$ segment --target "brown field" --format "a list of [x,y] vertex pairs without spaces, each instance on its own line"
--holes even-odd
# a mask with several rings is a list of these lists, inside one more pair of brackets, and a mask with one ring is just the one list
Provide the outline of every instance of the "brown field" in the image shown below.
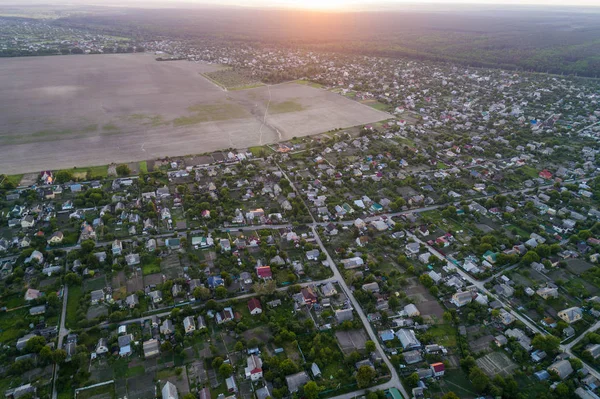
[[101,165],[113,162],[127,162],[179,155],[198,154],[226,148],[244,148],[346,127],[371,123],[389,118],[387,114],[326,91],[298,84],[284,84],[230,92],[225,91],[200,75],[219,68],[212,65],[184,61],[158,62],[149,54],[120,54],[113,55],[63,56],[2,59],[0,66],[0,173],[12,174],[42,170]]

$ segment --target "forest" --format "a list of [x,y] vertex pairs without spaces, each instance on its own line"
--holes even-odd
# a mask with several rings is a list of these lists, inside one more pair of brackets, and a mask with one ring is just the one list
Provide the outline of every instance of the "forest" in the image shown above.
[[455,62],[464,65],[501,68],[595,77],[600,76],[600,10],[588,9],[515,8],[503,10],[410,11],[345,13],[330,13],[303,11],[241,9],[179,9],[157,10],[128,9],[98,14],[76,15],[58,19],[53,23],[66,27],[94,28],[108,34],[125,34],[142,40],[150,36],[189,39],[212,37],[221,40],[301,47],[319,50],[393,57],[408,57],[418,59]]

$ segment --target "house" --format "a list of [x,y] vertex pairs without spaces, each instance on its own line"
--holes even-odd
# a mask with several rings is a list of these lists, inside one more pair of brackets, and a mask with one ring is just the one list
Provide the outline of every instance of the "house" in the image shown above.
[[186,334],[187,334],[191,333],[196,330],[196,328],[194,318],[193,316],[188,316],[183,319],[184,330]]
[[222,312],[217,312],[216,316],[215,316],[217,324],[222,324],[233,320],[234,318],[234,313],[232,308],[230,307],[225,307]]
[[53,245],[60,244],[63,240],[64,236],[62,232],[58,231],[56,231],[51,235],[47,241],[47,242],[49,245]]
[[255,315],[263,313],[262,312],[262,307],[260,301],[256,298],[251,298],[248,302],[248,308],[250,312],[251,315]]
[[311,371],[313,375],[315,378],[319,378],[322,374],[320,369],[318,365],[317,364],[313,362],[311,366]]
[[24,228],[30,228],[34,226],[35,224],[35,218],[31,215],[26,215],[21,221],[21,227]]
[[203,329],[206,329],[207,327],[206,323],[203,316],[201,315],[200,314],[197,318],[197,330],[199,331]]
[[104,292],[101,288],[100,290],[95,290],[90,293],[91,299],[91,304],[94,305],[95,305],[104,300]]
[[29,257],[26,258],[25,261],[26,264],[33,262],[31,261],[35,261],[39,264],[42,264],[44,261],[44,257],[42,253],[36,250],[34,250]]
[[29,383],[28,384],[22,385],[13,389],[9,389],[5,391],[5,398],[10,399],[17,399],[24,396],[36,398],[37,388]]
[[234,376],[233,375],[228,378],[227,378],[225,382],[226,382],[227,391],[230,393],[237,393],[238,391]]
[[106,353],[109,351],[107,339],[105,338],[100,338],[96,346],[95,351],[96,354],[99,355]]
[[510,338],[511,337],[516,339],[520,346],[528,352],[531,351],[531,339],[521,330],[517,328],[512,328],[514,329],[507,329],[505,332],[505,336]]
[[34,316],[38,315],[42,315],[45,314],[46,310],[46,305],[41,305],[39,306],[31,307],[29,310],[30,315]]
[[312,249],[314,250],[307,251],[306,254],[306,258],[310,261],[317,261],[319,257],[320,253],[321,252],[317,249]]
[[348,309],[337,309],[335,312],[335,316],[337,323],[341,323],[345,321],[350,321],[354,319],[353,311],[352,307]]
[[366,291],[375,293],[379,292],[380,289],[378,284],[377,282],[373,282],[371,283],[363,284],[362,287],[363,290]]
[[152,301],[154,304],[162,302],[163,296],[161,291],[156,290],[148,293],[148,295],[152,300]]
[[164,335],[169,335],[174,333],[175,329],[173,324],[171,320],[169,319],[165,319],[161,325],[160,328],[160,333]]
[[423,357],[421,355],[420,351],[416,350],[410,350],[412,351],[407,351],[402,354],[404,358],[404,362],[409,365],[417,363],[423,361]]
[[578,307],[572,307],[558,312],[558,316],[564,321],[570,324],[582,319],[583,313],[582,309]]
[[121,241],[117,239],[112,244],[112,253],[114,256],[118,256],[121,255],[123,248],[122,242]]
[[263,374],[262,365],[262,361],[257,355],[253,354],[247,358],[247,366],[245,369],[245,374],[246,378],[254,382],[262,378]]
[[499,314],[498,319],[506,326],[507,326],[513,323],[516,319],[511,313],[502,308],[502,309],[499,310]]
[[569,361],[565,359],[556,362],[549,366],[547,369],[549,372],[553,372],[557,374],[560,379],[563,380],[571,374],[572,374],[574,370],[573,369]]
[[288,389],[290,393],[294,393],[298,391],[300,387],[303,387],[306,383],[310,381],[310,378],[306,372],[307,371],[301,371],[301,372],[287,376],[286,377],[286,382]]
[[421,349],[421,342],[417,339],[413,330],[405,329],[399,329],[395,335],[400,341],[402,345],[404,350]]
[[305,287],[301,289],[301,293],[304,300],[305,304],[310,305],[317,303],[318,298],[311,287]]
[[129,254],[125,256],[125,259],[128,266],[133,266],[137,265],[141,263],[140,256],[140,255],[135,253],[133,254]]
[[29,288],[26,292],[24,297],[25,301],[30,301],[38,299],[42,297],[44,295],[38,290],[34,290],[36,289]]
[[445,367],[443,363],[439,362],[438,362],[430,365],[430,369],[432,370],[434,378],[435,377],[441,377],[444,375],[445,371]]
[[256,272],[259,278],[260,278],[264,280],[268,280],[272,279],[272,272],[270,266],[260,266],[256,268]]
[[[199,391],[198,394],[198,399],[211,399],[211,395],[209,387],[205,387]],[[271,395],[267,395],[264,399],[267,399],[265,398]],[[258,395],[258,390],[257,393]],[[261,399],[260,397],[259,399]]]
[[146,358],[150,358],[155,356],[159,354],[160,353],[160,349],[159,342],[157,339],[151,339],[143,342],[143,347],[144,357]]
[[227,252],[231,251],[231,244],[229,240],[227,239],[221,239],[219,243],[221,250],[221,251],[225,251]]
[[327,283],[321,286],[320,288],[323,295],[323,296],[328,297],[334,296],[338,293],[335,287],[332,282],[327,282]]
[[536,292],[536,294],[543,298],[545,300],[549,299],[550,298],[557,298],[558,296],[558,289],[554,287],[541,287],[543,288],[539,288]]
[[216,275],[218,276],[209,276],[207,280],[207,284],[209,288],[214,289],[220,286],[224,286],[224,281],[220,275]]
[[592,358],[597,359],[599,356],[600,358],[600,344],[590,344],[585,347],[585,352],[589,353],[590,354]]
[[458,307],[461,307],[468,304],[472,301],[472,294],[469,290],[464,292],[457,292],[453,295],[451,300],[449,301]]
[[138,305],[139,304],[139,300],[137,294],[136,295],[135,293],[128,296],[127,296],[125,301],[127,306],[131,309]]
[[406,251],[405,251],[408,256],[413,256],[417,255],[420,251],[420,244],[416,242],[412,242],[406,245]]
[[364,265],[364,260],[360,257],[352,257],[354,258],[345,259],[341,260],[342,265],[343,264],[345,269],[352,269],[360,267]]
[[119,356],[123,357],[128,356],[132,353],[131,344],[133,340],[133,335],[131,334],[125,334],[127,335],[122,335],[118,337],[117,342],[118,340],[119,350]]
[[172,383],[168,381],[167,381],[163,387],[161,393],[162,391],[162,399],[178,399],[178,395],[176,386]]
[[407,317],[411,317],[420,316],[420,312],[414,304],[409,304],[405,306],[404,306],[403,310],[405,314]]

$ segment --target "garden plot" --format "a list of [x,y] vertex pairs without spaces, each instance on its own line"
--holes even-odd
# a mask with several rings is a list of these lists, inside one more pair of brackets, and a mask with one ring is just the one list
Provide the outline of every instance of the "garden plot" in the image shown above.
[[510,360],[507,355],[501,352],[494,352],[489,354],[488,354],[483,357],[476,360],[477,364],[488,376],[492,377],[499,374],[499,375],[506,376],[511,375],[516,368],[517,370],[517,365]]
[[342,352],[347,355],[357,350],[361,350],[365,349],[365,345],[367,340],[367,335],[364,330],[360,330],[338,331],[335,334]]

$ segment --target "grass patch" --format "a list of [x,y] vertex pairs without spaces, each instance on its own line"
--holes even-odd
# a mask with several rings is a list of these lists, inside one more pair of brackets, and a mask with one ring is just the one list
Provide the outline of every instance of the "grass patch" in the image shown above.
[[147,161],[143,161],[139,162],[139,169],[140,173],[148,173]]
[[253,156],[258,158],[259,157],[267,156],[268,154],[272,152],[270,148],[267,146],[253,146],[255,147],[250,147],[249,150],[253,155]]
[[11,183],[15,186],[19,186],[20,183],[23,177],[23,174],[19,174],[17,175],[9,175],[5,177],[5,181],[2,183]]
[[84,291],[87,292],[103,289],[106,285],[106,281],[104,276],[93,279],[89,279],[84,281]]
[[386,104],[381,103],[377,101],[372,101],[374,102],[368,102],[364,104],[368,106],[377,110],[387,112],[390,110],[390,106]]
[[455,347],[457,343],[456,336],[456,332],[455,328],[451,325],[445,324],[438,324],[440,325],[435,325],[428,329],[427,333],[432,335],[435,339],[433,340],[437,343],[446,347]]
[[1,298],[0,302],[3,303],[3,306],[6,306],[7,309],[11,309],[25,305],[26,303],[22,294],[18,293],[16,293],[9,296]]
[[127,368],[125,375],[128,378],[139,376],[144,374],[145,373],[145,369],[143,365],[138,365],[138,366]]
[[83,179],[87,179],[88,174],[92,178],[106,178],[108,175],[108,165],[103,165],[101,166],[81,167],[77,167],[69,169],[62,169],[65,171],[72,173],[76,177],[82,176]]
[[25,319],[28,315],[28,309],[23,308],[15,311],[9,312],[4,312],[0,313],[0,342],[5,343],[15,341],[21,336],[19,329],[15,327],[15,320],[21,320]]
[[293,100],[288,100],[283,102],[277,103],[270,103],[268,111],[272,114],[278,114],[283,113],[298,112],[307,109],[303,105]]
[[77,315],[77,310],[81,301],[83,297],[83,291],[81,286],[70,286],[67,301],[66,320],[65,320],[67,328],[74,328],[78,322]]
[[527,177],[532,178],[537,178],[539,175],[538,171],[534,168],[530,166],[522,166],[520,169],[520,171],[524,173]]
[[315,82],[312,82],[308,80],[304,80],[300,79],[293,82],[295,83],[308,86],[315,88],[323,88],[323,85],[320,84]]
[[441,162],[437,162],[436,166],[437,168],[438,169],[443,170],[448,168],[448,167],[445,163]]
[[142,272],[144,276],[161,272],[160,259],[154,256],[150,255],[145,255],[141,257]]
[[193,113],[193,115],[179,117],[173,120],[173,124],[175,127],[192,125],[205,122],[216,121],[222,121],[226,120],[246,118],[251,116],[249,112],[242,107],[232,103],[222,103],[218,104],[198,104],[187,108],[189,112]]

